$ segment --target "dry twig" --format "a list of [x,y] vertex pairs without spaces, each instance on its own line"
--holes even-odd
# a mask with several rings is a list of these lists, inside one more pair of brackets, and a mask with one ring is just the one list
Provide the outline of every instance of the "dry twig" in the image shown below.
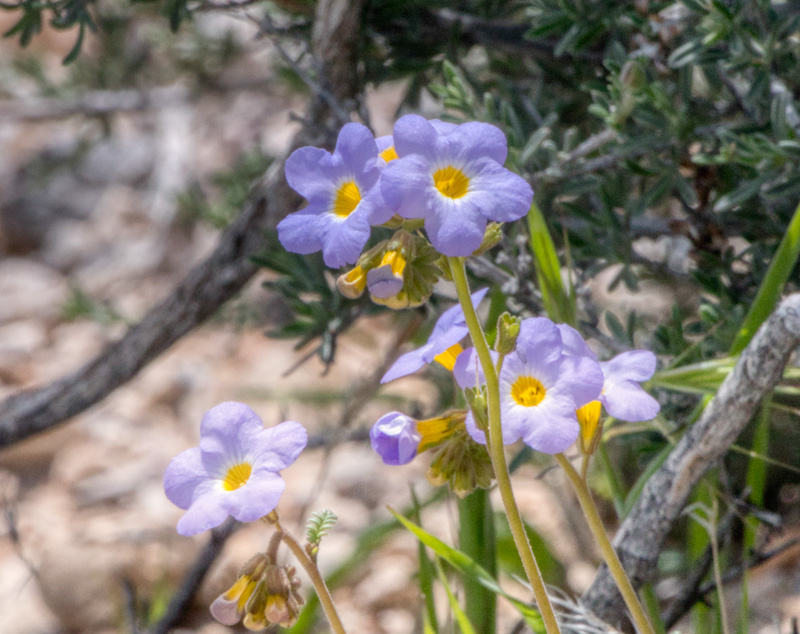
[[[725,380],[697,423],[688,430],[662,466],[649,480],[637,502],[615,536],[614,546],[635,587],[651,580],[656,572],[658,556],[668,534],[679,517],[692,490],[702,476],[722,458],[754,413],[759,402],[778,384],[790,355],[800,343],[800,294],[794,294],[785,299],[759,330],[741,355],[734,369]],[[607,568],[603,565],[582,601],[601,618],[610,622],[620,621],[624,606]]]
[[[212,255],[192,270],[171,295],[151,310],[142,321],[82,368],[50,384],[13,395],[0,404],[0,447],[4,447],[51,428],[92,406],[118,387],[131,379],[147,364],[207,318],[245,285],[257,271],[257,267],[250,259],[262,249],[264,232],[273,229],[279,220],[299,206],[301,200],[288,186],[283,176],[283,161],[276,161],[253,189],[238,218],[225,232]],[[329,103],[332,96],[340,103],[351,103],[358,89],[357,77],[353,71],[360,14],[360,0],[326,0],[319,3],[314,28],[314,53],[319,65],[321,87],[325,92],[313,95],[305,117],[306,124],[293,140],[292,149],[305,145],[332,147],[340,123],[338,115]]]

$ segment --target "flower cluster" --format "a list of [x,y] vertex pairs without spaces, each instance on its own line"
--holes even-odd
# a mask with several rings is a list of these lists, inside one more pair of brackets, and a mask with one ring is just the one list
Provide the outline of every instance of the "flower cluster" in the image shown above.
[[[521,440],[536,451],[552,454],[563,452],[581,435],[581,446],[588,452],[597,435],[601,406],[613,417],[628,421],[650,420],[659,412],[659,404],[639,386],[639,382],[649,379],[655,370],[655,355],[645,350],[626,352],[605,363],[598,362],[596,356],[576,330],[565,324],[556,324],[546,318],[530,318],[520,322],[514,349],[505,355],[499,372],[500,402],[503,443],[508,444]],[[428,342],[422,347],[401,357],[384,377],[384,381],[409,374],[436,358],[453,371],[455,380],[462,389],[481,391],[485,382],[483,371],[473,347],[462,350],[459,341],[467,334],[460,307],[454,307],[441,317]],[[371,435],[373,447],[388,464],[403,464],[410,461],[423,448],[425,435],[420,431],[427,421],[417,421],[397,412],[385,415],[373,428]],[[465,420],[466,429],[477,444],[486,444],[485,431],[470,411]],[[472,300],[476,305],[482,296],[476,293]],[[495,363],[501,354],[492,352]]]
[[[474,122],[458,125],[407,114],[396,122],[392,136],[375,139],[365,126],[350,122],[341,129],[333,154],[315,147],[298,148],[287,160],[285,170],[289,185],[307,199],[309,205],[278,223],[278,236],[287,251],[303,254],[321,251],[326,265],[336,268],[358,262],[356,267],[341,277],[338,284],[344,294],[354,298],[368,288],[372,299],[396,309],[418,305],[427,299],[440,272],[429,269],[437,256],[468,256],[497,242],[500,236],[497,223],[516,220],[527,214],[534,192],[526,181],[503,166],[507,156],[507,141],[501,130],[489,124]],[[424,226],[434,256],[417,240],[393,238],[362,254],[370,234],[370,227],[384,224]]]

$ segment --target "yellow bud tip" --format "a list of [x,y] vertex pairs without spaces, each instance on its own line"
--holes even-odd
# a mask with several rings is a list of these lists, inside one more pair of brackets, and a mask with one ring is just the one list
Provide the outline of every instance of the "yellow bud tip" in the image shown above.
[[596,447],[597,437],[600,431],[599,424],[601,413],[601,404],[599,400],[594,400],[575,411],[580,425],[581,433],[581,447],[584,453],[588,455],[592,454]]
[[357,266],[345,274],[341,275],[337,280],[337,287],[341,294],[350,299],[356,299],[361,296],[366,288],[367,282],[367,275],[361,266]]

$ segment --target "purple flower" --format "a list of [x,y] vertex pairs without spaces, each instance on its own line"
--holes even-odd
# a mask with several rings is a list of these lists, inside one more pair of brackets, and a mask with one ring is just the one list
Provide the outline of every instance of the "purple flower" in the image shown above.
[[[605,379],[601,394],[597,398],[611,417],[630,422],[645,421],[654,418],[660,409],[659,403],[639,386],[639,382],[649,380],[655,372],[656,358],[652,352],[644,350],[635,350],[622,353],[609,361],[599,363]],[[564,353],[575,356],[583,356],[596,360],[596,355],[587,345],[577,330],[565,324],[558,324],[557,327],[561,333]]]
[[[401,356],[397,360],[381,379],[382,384],[413,373],[431,362],[457,344],[468,334],[468,329],[463,312],[460,305],[456,304],[442,314],[436,323],[429,339],[422,347]],[[487,293],[489,289],[481,289],[471,295],[473,306],[477,307]],[[455,355],[451,361],[455,362]],[[448,369],[453,369],[451,364]]]
[[386,204],[404,218],[423,218],[430,241],[438,251],[448,256],[468,256],[480,247],[488,220],[503,222],[520,219],[528,212],[534,192],[525,180],[503,167],[507,154],[507,141],[501,130],[489,124],[474,122],[456,125],[439,121],[428,121],[417,115],[406,115],[396,122],[393,135],[394,147],[399,158],[388,163],[381,176],[380,189]]
[[380,172],[378,165],[378,149],[372,133],[362,124],[348,123],[341,129],[333,154],[319,148],[305,147],[296,150],[287,160],[285,166],[286,179],[290,186],[308,200],[308,205],[300,211],[288,215],[277,227],[280,241],[287,250],[296,253],[307,254],[322,250],[326,265],[336,268],[357,260],[370,235],[370,225],[382,224],[391,218],[393,212],[385,206],[377,185]]
[[644,350],[635,350],[622,353],[607,362],[600,363],[604,378],[603,390],[599,398],[609,415],[620,420],[632,422],[649,420],[655,417],[660,409],[659,403],[639,386],[639,382],[649,380],[655,372],[656,358],[652,352]]
[[179,521],[177,527],[178,533],[189,536],[212,528],[222,523],[229,514],[241,522],[254,521],[270,513],[276,506],[286,484],[277,472],[291,465],[307,443],[306,430],[297,422],[285,422],[271,428],[265,429],[260,418],[245,404],[234,402],[225,402],[209,410],[202,419],[199,447],[186,450],[174,458],[168,466],[163,481],[166,495],[174,504],[187,511]]
[[417,421],[399,412],[390,412],[379,419],[370,431],[370,439],[372,447],[381,457],[384,463],[392,466],[408,464],[417,454],[422,436],[417,430]]
[[[587,356],[573,356],[564,354],[561,331],[547,318],[532,318],[522,322],[515,352],[506,357],[499,376],[503,444],[509,444],[521,439],[535,450],[552,454],[564,451],[576,440],[580,429],[575,410],[598,397],[603,384],[603,375],[598,363]],[[467,420],[467,429],[478,442],[485,442],[484,434]]]

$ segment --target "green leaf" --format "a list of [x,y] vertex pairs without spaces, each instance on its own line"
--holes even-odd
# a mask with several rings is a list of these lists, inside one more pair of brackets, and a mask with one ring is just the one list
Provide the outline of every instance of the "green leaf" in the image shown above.
[[800,204],[798,204],[791,221],[762,282],[755,299],[734,340],[729,351],[731,355],[737,355],[747,346],[757,330],[772,312],[787,280],[795,267],[800,251]]
[[447,545],[443,542],[390,508],[388,509],[401,524],[410,531],[423,543],[430,548],[440,557],[463,574],[471,576],[480,581],[482,585],[496,594],[505,598],[517,609],[525,621],[533,630],[535,634],[546,634],[542,618],[538,610],[532,606],[506,593],[488,572],[463,553]]
[[436,559],[435,564],[439,579],[443,586],[447,595],[448,601],[457,623],[462,634],[475,634],[475,631],[471,624],[469,619],[461,608],[455,596],[452,591],[440,561]]
[[576,325],[576,301],[573,293],[567,291],[561,276],[561,268],[556,249],[545,220],[541,211],[534,200],[527,216],[530,236],[530,246],[539,287],[548,316],[555,321]]
[[[492,576],[496,576],[497,562],[497,550],[495,541],[494,514],[487,490],[478,489],[458,501],[459,523],[459,545],[462,551],[488,571]],[[465,577],[463,581],[466,610],[470,620],[482,634],[494,634],[496,626],[496,596],[473,578]]]

